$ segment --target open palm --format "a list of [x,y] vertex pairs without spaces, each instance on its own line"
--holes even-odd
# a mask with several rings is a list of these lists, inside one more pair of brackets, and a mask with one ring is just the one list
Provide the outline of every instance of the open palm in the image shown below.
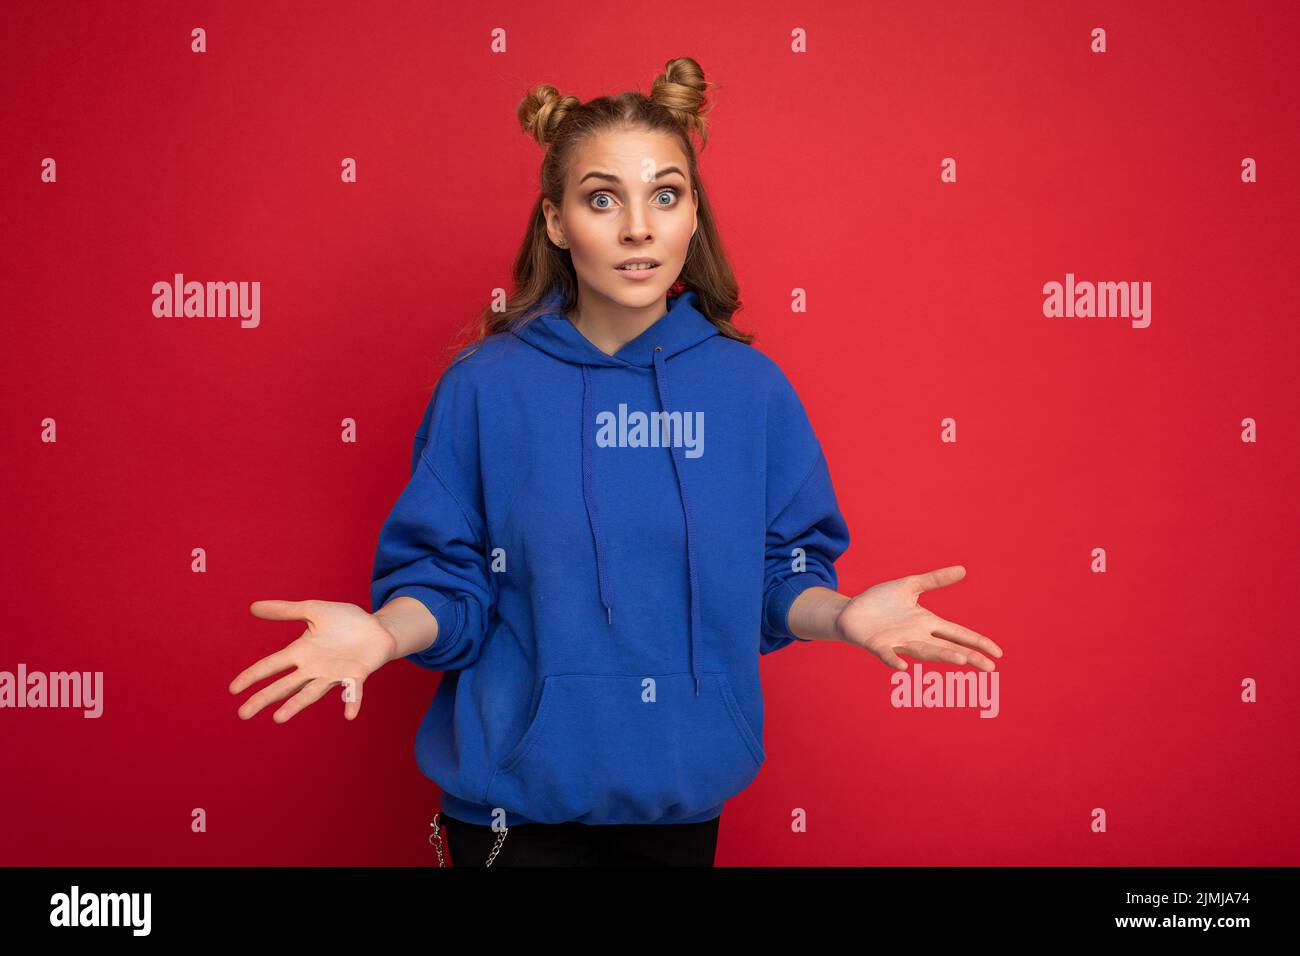
[[918,660],[941,661],[961,665],[970,664],[984,671],[994,671],[995,665],[988,655],[1003,657],[1002,649],[990,639],[966,627],[944,619],[918,604],[921,593],[958,582],[966,576],[965,567],[957,565],[877,584],[851,599],[839,613],[836,624],[841,640],[874,652],[886,665],[905,671],[909,665],[897,655],[904,654]]
[[323,696],[333,685],[344,684],[345,718],[351,720],[359,714],[364,679],[391,659],[395,639],[373,615],[354,604],[314,600],[301,601],[261,600],[250,604],[250,613],[267,620],[303,620],[308,629],[292,643],[246,668],[229,685],[230,693],[237,694],[253,684],[290,668],[295,670],[257,692],[238,708],[240,718],[247,720],[272,703],[293,694],[292,698],[275,712],[272,719],[281,724]]

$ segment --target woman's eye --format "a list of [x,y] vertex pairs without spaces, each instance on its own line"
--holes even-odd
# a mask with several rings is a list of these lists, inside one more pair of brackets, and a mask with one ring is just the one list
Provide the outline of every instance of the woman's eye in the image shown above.
[[[663,190],[656,195],[656,200],[655,204],[664,207],[668,207],[675,204],[678,198],[677,190],[670,188]],[[607,193],[597,193],[592,196],[590,200],[594,208],[602,210],[610,208],[613,201],[612,197]],[[668,204],[657,200],[666,195],[670,196],[671,200]]]

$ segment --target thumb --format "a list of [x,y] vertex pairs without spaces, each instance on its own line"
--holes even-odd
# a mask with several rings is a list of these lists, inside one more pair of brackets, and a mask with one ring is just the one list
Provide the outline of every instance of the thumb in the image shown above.
[[358,716],[362,700],[364,679],[347,678],[342,682],[343,692],[343,699],[345,703],[344,714],[346,720],[353,720]]
[[917,582],[921,592],[924,592],[951,585],[960,581],[966,576],[966,569],[961,564],[942,568],[920,575]]
[[311,607],[315,602],[309,601],[258,600],[251,603],[248,610],[255,616],[263,619],[274,620],[307,620]]

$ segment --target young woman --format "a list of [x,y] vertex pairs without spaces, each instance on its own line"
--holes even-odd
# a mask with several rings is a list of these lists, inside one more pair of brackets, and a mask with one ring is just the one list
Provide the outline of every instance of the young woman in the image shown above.
[[296,666],[239,707],[243,719],[292,694],[274,716],[282,723],[342,682],[347,719],[356,718],[368,674],[400,656],[444,674],[415,740],[417,762],[443,793],[431,837],[444,864],[443,830],[455,864],[712,864],[723,804],[751,784],[765,759],[758,658],[797,641],[836,640],[869,650],[894,669],[907,669],[899,654],[991,670],[1002,651],[991,640],[918,606],[918,594],[962,579],[960,565],[881,584],[853,597],[838,593],[834,563],[850,543],[822,450],[798,397],[782,371],[731,324],[738,294],[700,177],[690,133],[706,142],[704,76],[693,59],[670,60],[647,96],[634,92],[585,102],[540,85],[519,106],[520,123],[545,147],[539,197],[514,268],[515,289],[501,310],[486,310],[479,338],[442,373],[415,435],[411,478],[380,531],[368,613],[352,604],[258,600],[250,610],[261,619],[307,621],[307,631],[294,643],[246,669],[229,685],[232,693]]

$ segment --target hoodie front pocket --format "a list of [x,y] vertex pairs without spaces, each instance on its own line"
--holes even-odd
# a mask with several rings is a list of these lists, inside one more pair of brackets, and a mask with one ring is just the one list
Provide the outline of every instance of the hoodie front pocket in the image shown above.
[[740,792],[753,781],[766,756],[742,713],[724,673],[703,673],[698,697],[691,673],[651,676],[556,675],[545,678],[538,709],[525,734],[498,765],[486,789],[486,802],[543,823],[578,822],[589,824],[673,822],[702,813]]

